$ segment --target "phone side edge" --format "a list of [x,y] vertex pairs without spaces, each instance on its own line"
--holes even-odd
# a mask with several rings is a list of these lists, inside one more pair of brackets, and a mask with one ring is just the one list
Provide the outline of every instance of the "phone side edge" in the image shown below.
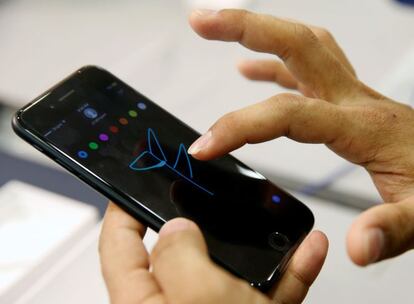
[[45,155],[72,175],[94,189],[94,190],[108,198],[108,200],[112,201],[129,214],[138,220],[143,222],[143,224],[156,231],[159,231],[164,222],[154,217],[143,208],[130,201],[113,189],[82,170],[76,170],[76,168],[72,167],[65,157],[61,155],[52,149],[47,144],[40,140],[25,127],[21,117],[23,110],[18,110],[12,118],[12,130],[22,139]]

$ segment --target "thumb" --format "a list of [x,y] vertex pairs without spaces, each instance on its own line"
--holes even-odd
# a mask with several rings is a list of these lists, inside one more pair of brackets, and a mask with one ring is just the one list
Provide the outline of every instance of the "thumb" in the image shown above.
[[195,223],[183,218],[176,218],[166,223],[159,232],[159,240],[153,250],[151,257],[151,263],[153,267],[153,272],[156,279],[164,293],[168,303],[222,303],[225,294],[225,303],[244,303],[245,299],[253,299],[258,303],[268,303],[267,299],[262,295],[255,291],[245,282],[234,277],[214,264],[209,257],[206,244],[200,230]]
[[352,260],[357,264],[363,266],[385,259],[396,256],[414,248],[414,196],[403,201],[396,203],[389,203],[374,207],[362,213],[356,221],[352,225],[347,238],[347,245],[348,253]]
[[[174,299],[181,298],[185,299],[191,295],[186,293],[192,292],[199,282],[200,273],[201,277],[208,276],[211,272],[209,268],[211,263],[207,253],[207,248],[200,230],[195,223],[183,218],[176,218],[164,224],[159,233],[159,239],[154,248],[150,257],[151,263],[155,277],[161,288],[166,294],[167,299]],[[192,286],[191,290],[187,286]]]

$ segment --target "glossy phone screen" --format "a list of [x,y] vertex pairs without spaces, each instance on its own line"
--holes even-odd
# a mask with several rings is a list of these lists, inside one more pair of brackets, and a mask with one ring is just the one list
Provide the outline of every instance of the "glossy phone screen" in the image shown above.
[[[163,222],[182,215],[193,220],[201,227],[211,254],[220,263],[249,281],[260,283],[272,278],[278,270],[281,262],[313,226],[313,218],[307,207],[269,181],[263,176],[229,155],[210,161],[197,161],[186,152],[190,144],[198,138],[199,134],[169,113],[109,73],[97,68],[90,67],[74,74],[33,104],[24,110],[21,116],[22,123],[46,143],[57,148],[64,157],[72,160],[74,166],[79,165],[129,196],[133,202]],[[275,234],[283,235],[282,244],[277,244],[281,239],[271,240]]]

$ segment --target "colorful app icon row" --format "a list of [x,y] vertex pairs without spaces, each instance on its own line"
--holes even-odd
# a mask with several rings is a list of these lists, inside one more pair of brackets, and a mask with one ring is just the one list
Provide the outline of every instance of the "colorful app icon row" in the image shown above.
[[[88,107],[83,110],[83,112],[84,116],[90,119],[94,119],[97,118],[98,114],[97,110],[91,107]],[[146,110],[147,106],[146,104],[142,102],[138,102],[137,104],[137,108],[141,110]],[[137,117],[138,113],[136,111],[132,110],[131,109],[128,113],[130,117],[134,118]]]
[[[93,151],[99,149],[99,143],[95,142],[96,141],[92,141],[88,143],[88,148]],[[77,154],[78,157],[84,159],[88,158],[89,155],[87,151],[83,150],[79,150]],[[109,135],[105,133],[101,133],[98,137],[100,142],[107,142],[109,139]]]
[[[91,119],[95,118],[99,115],[96,110],[92,108],[88,108],[83,111],[85,116]],[[89,156],[88,152],[84,150],[78,150],[77,156],[82,159],[87,159]],[[94,151],[99,149],[99,145],[96,141],[92,141],[88,143],[89,149]],[[101,133],[98,137],[100,142],[107,142],[109,139],[109,135],[105,133]],[[109,126],[109,131],[114,134],[119,133],[119,127],[113,125]],[[128,125],[129,123],[128,118],[122,117],[117,120],[122,125]],[[134,110],[129,110],[128,115],[132,118],[136,118],[139,114]],[[139,102],[136,106],[141,110],[145,110],[147,107],[145,103]]]
[[[123,117],[122,117],[118,119],[118,122],[122,125],[124,126],[129,124],[129,120],[127,118]],[[135,118],[138,117],[138,113],[134,110],[130,110],[129,109],[128,114],[131,118]],[[112,128],[113,126],[109,129],[111,130],[111,128],[114,130],[116,129],[114,128]],[[114,132],[115,134],[118,130],[115,132]]]

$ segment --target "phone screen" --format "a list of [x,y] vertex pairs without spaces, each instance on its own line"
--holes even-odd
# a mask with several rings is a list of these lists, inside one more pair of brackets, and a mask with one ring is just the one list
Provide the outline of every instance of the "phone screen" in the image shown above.
[[179,216],[192,219],[200,226],[206,239],[210,252],[220,263],[252,282],[263,282],[275,275],[281,262],[292,248],[296,246],[311,228],[313,224],[313,218],[309,210],[300,202],[270,182],[263,176],[229,155],[210,161],[198,161],[186,152],[190,144],[198,138],[199,134],[169,113],[109,73],[97,68],[90,67],[74,74],[26,109],[21,116],[22,123],[44,141],[55,147],[66,157],[129,196],[136,204],[164,222]]

